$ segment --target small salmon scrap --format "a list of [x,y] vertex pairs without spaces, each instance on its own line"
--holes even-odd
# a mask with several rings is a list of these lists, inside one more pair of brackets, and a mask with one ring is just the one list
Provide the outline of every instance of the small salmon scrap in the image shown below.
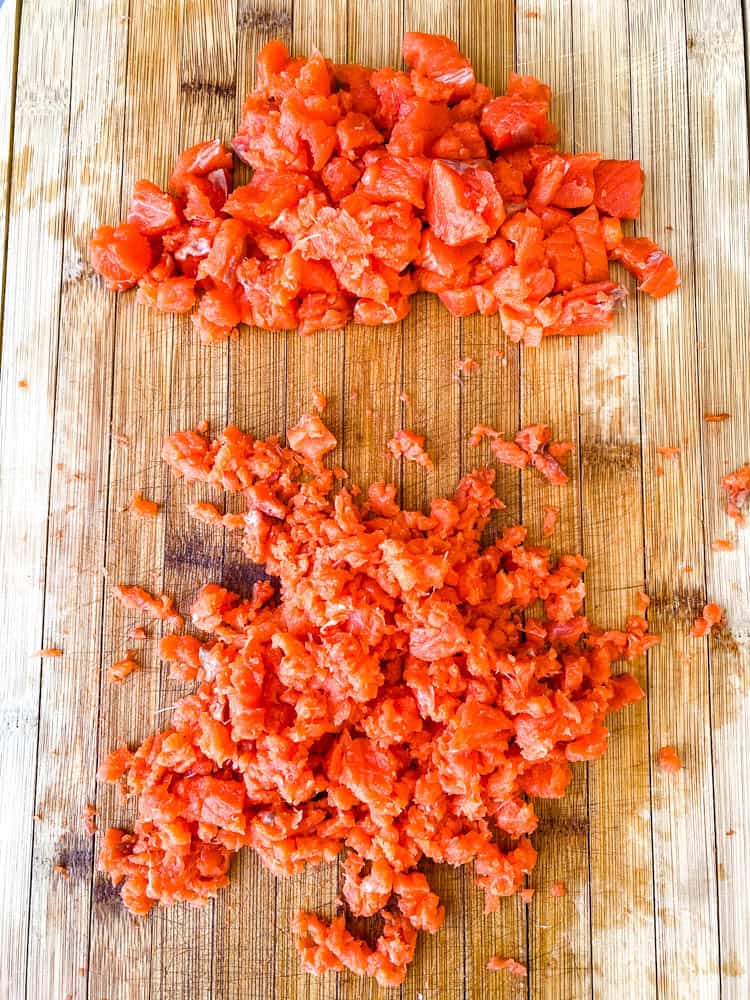
[[493,971],[507,971],[516,976],[527,976],[527,966],[511,958],[497,956],[493,956],[489,961],[487,965],[488,970]]
[[132,496],[127,509],[132,513],[141,518],[155,518],[158,514],[160,509],[160,505],[154,501],[146,499],[143,495],[141,491],[136,491]]
[[456,368],[456,373],[459,377],[463,375],[468,375],[480,368],[480,364],[474,358],[468,357],[458,360]]
[[386,444],[395,459],[402,457],[424,467],[428,471],[432,471],[435,466],[424,448],[425,437],[410,430],[399,429]]
[[744,524],[744,515],[740,509],[750,494],[750,462],[735,471],[722,477],[721,483],[722,487],[728,494],[727,513],[740,524]]
[[497,431],[488,425],[479,424],[473,428],[469,436],[469,446],[475,446],[485,437],[490,438],[490,447],[494,455],[499,462],[521,469],[530,464],[554,485],[562,485],[568,482],[569,478],[560,463],[575,449],[572,441],[553,442],[551,428],[544,424],[532,424],[523,428],[515,434],[513,441],[503,439]]
[[721,622],[723,613],[722,608],[717,604],[712,602],[706,604],[703,609],[701,617],[697,618],[692,627],[690,634],[694,637],[703,637],[710,633],[713,627]]
[[667,745],[659,749],[658,756],[658,765],[661,770],[670,773],[674,773],[678,771],[682,768],[682,764],[676,748],[672,745]]
[[144,611],[151,619],[165,621],[179,629],[183,624],[183,618],[175,609],[173,599],[166,595],[155,596],[139,586],[116,585],[112,589],[113,596],[127,609]]
[[110,682],[117,683],[121,683],[133,672],[140,668],[139,663],[134,659],[130,651],[127,656],[111,665],[108,671],[108,678]]
[[542,538],[550,538],[554,533],[560,512],[560,508],[552,505],[543,505]]
[[736,548],[734,542],[728,539],[716,539],[711,542],[711,547],[713,551],[732,551]]

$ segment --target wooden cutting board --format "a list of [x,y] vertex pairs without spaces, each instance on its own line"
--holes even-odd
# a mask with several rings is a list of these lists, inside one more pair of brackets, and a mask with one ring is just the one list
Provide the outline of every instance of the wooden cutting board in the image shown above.
[[[216,579],[241,588],[248,573],[236,542],[187,521],[184,488],[169,480],[157,455],[164,434],[207,418],[215,430],[230,420],[259,435],[280,433],[308,407],[316,387],[330,397],[328,420],[340,441],[336,457],[359,483],[397,475],[409,504],[452,489],[460,472],[489,456],[467,450],[466,433],[480,420],[507,431],[543,419],[578,446],[571,487],[560,490],[501,468],[498,492],[538,539],[543,503],[563,509],[554,548],[589,556],[587,612],[599,622],[620,625],[644,588],[651,596],[650,618],[663,643],[637,668],[649,699],[615,717],[607,758],[579,771],[566,799],[542,805],[533,904],[510,899],[491,917],[467,873],[440,868],[428,874],[449,907],[445,930],[421,940],[402,1000],[744,998],[750,997],[750,752],[750,528],[739,532],[736,552],[712,553],[711,539],[734,536],[719,488],[720,475],[750,459],[750,317],[748,313],[748,164],[742,12],[739,0],[531,0],[517,4],[471,0],[265,0],[40,0],[0,4],[0,229],[6,237],[0,420],[0,557],[5,585],[0,610],[5,689],[0,737],[0,996],[36,1000],[358,1000],[387,994],[348,975],[312,979],[301,974],[289,930],[291,913],[301,904],[331,915],[337,891],[336,865],[277,882],[247,853],[235,860],[231,886],[201,912],[179,907],[135,921],[95,867],[95,845],[79,819],[86,802],[96,802],[100,825],[132,821],[133,809],[94,781],[98,757],[158,726],[182,691],[161,669],[150,641],[142,654],[145,667],[120,688],[106,683],[106,667],[127,648],[125,617],[106,597],[109,582],[135,582],[174,594],[184,606],[200,583]],[[641,227],[674,254],[683,274],[682,292],[658,303],[630,296],[612,333],[521,352],[505,340],[495,318],[454,320],[433,299],[420,299],[400,329],[363,329],[310,338],[244,331],[239,340],[209,351],[198,345],[186,320],[148,314],[128,295],[115,299],[90,275],[85,243],[94,225],[121,217],[133,181],[144,175],[164,184],[178,150],[208,136],[231,137],[260,45],[279,35],[299,54],[316,45],[332,59],[397,64],[403,28],[450,33],[474,61],[481,79],[499,89],[513,66],[550,82],[564,147],[641,159],[648,176]],[[401,425],[426,433],[436,472],[394,467],[384,442]],[[708,643],[687,636],[707,594],[727,610],[728,630]],[[164,503],[159,521],[136,523],[121,510],[136,488]],[[655,752],[666,742],[678,745],[686,769],[671,777],[655,769]],[[495,952],[528,962],[528,980],[485,971]],[[43,644],[63,647],[62,660],[29,658]],[[470,356],[480,370],[458,379],[455,365]],[[703,411],[729,411],[731,421],[707,425]],[[553,878],[568,883],[565,899],[548,895]],[[655,449],[679,445],[679,461],[665,461]]]

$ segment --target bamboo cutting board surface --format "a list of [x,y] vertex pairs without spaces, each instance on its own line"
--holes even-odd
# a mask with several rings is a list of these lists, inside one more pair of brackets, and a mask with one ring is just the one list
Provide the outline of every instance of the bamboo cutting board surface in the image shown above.
[[[0,3],[0,231],[4,239],[0,395],[0,617],[5,685],[0,736],[0,996],[13,1000],[361,1000],[382,995],[407,1000],[742,998],[750,997],[750,527],[739,533],[736,552],[712,553],[709,542],[730,532],[719,477],[750,459],[750,356],[747,105],[743,12],[738,0],[525,0],[517,4],[471,0],[5,0]],[[442,868],[429,872],[449,911],[443,931],[423,937],[402,990],[382,991],[347,974],[314,979],[301,974],[288,925],[299,905],[332,915],[338,886],[335,864],[278,882],[247,852],[235,859],[231,886],[201,912],[179,907],[135,921],[94,866],[96,848],[79,819],[86,802],[96,802],[100,825],[132,821],[132,808],[95,782],[96,760],[115,745],[143,738],[181,695],[147,644],[143,668],[119,688],[106,683],[106,669],[126,647],[124,614],[106,598],[109,582],[135,582],[174,594],[184,607],[199,584],[211,580],[242,588],[249,576],[237,544],[187,521],[185,488],[168,478],[158,456],[163,435],[207,418],[215,430],[230,420],[260,436],[281,432],[307,409],[317,387],[331,399],[326,418],[340,441],[335,457],[361,483],[395,475],[384,442],[401,425],[426,433],[437,466],[432,476],[411,465],[395,472],[410,505],[453,489],[459,474],[483,457],[466,450],[466,431],[480,420],[507,431],[544,419],[578,448],[571,487],[556,491],[502,467],[498,492],[538,539],[543,503],[563,508],[555,548],[589,556],[587,611],[596,621],[618,625],[647,589],[652,627],[664,640],[637,669],[649,699],[614,717],[610,751],[601,762],[580,769],[566,799],[542,804],[532,906],[510,899],[490,918],[468,873]],[[550,83],[564,148],[642,159],[648,181],[639,229],[672,252],[683,274],[682,291],[658,303],[631,296],[613,332],[522,352],[506,342],[495,319],[455,320],[432,299],[420,299],[398,329],[358,329],[310,338],[244,332],[239,341],[205,351],[183,319],[152,314],[103,290],[86,265],[85,244],[94,226],[122,217],[132,182],[143,175],[164,184],[178,150],[206,137],[231,138],[260,45],[277,36],[301,54],[316,45],[332,59],[397,64],[404,29],[449,33],[473,60],[480,78],[498,89],[514,66]],[[687,634],[707,595],[727,609],[728,631],[706,643]],[[136,488],[164,504],[157,522],[135,522],[120,511]],[[679,746],[686,769],[671,777],[655,769],[655,752],[666,742]],[[495,952],[528,962],[528,980],[485,971]],[[64,647],[61,661],[29,658],[43,644]],[[455,363],[470,355],[480,370],[458,381]],[[554,900],[545,889],[553,879],[565,879],[570,894]],[[663,463],[656,447],[679,445],[680,461]],[[702,422],[712,410],[733,414],[724,425]]]

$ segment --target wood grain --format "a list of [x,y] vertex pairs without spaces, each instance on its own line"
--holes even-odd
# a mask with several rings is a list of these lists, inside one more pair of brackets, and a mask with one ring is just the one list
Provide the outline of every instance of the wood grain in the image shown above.
[[[11,1000],[298,1000],[566,998],[745,999],[750,993],[750,914],[744,892],[750,868],[747,732],[750,725],[750,533],[727,520],[720,476],[750,460],[748,254],[747,14],[737,0],[662,2],[391,0],[229,0],[46,0],[38,5],[7,0],[0,4],[0,191],[2,367],[0,373],[0,563],[6,588],[0,610],[6,677],[0,768],[9,807],[0,815],[0,895],[13,903],[0,907],[0,995]],[[534,903],[509,900],[489,918],[469,872],[430,868],[429,879],[448,905],[447,926],[436,936],[423,935],[403,990],[389,992],[347,974],[313,979],[302,974],[288,926],[296,908],[334,913],[339,880],[337,864],[278,881],[248,852],[234,860],[230,887],[202,911],[177,908],[135,921],[94,866],[94,849],[79,814],[95,798],[101,826],[132,823],[134,808],[94,781],[97,760],[116,745],[141,740],[182,692],[158,662],[156,627],[138,655],[144,667],[119,688],[106,681],[106,668],[123,654],[133,617],[111,603],[109,586],[122,580],[173,593],[185,609],[199,585],[213,579],[247,593],[259,572],[243,558],[238,536],[197,527],[183,513],[188,491],[168,478],[158,456],[164,434],[207,417],[214,432],[230,421],[258,435],[280,434],[311,408],[314,388],[330,399],[325,418],[340,440],[336,455],[359,485],[394,476],[410,506],[453,490],[460,473],[488,460],[487,449],[469,450],[466,434],[479,421],[508,432],[539,419],[579,445],[570,487],[560,491],[501,467],[496,483],[508,507],[501,524],[523,516],[536,542],[544,502],[563,508],[553,550],[585,552],[588,614],[599,624],[619,626],[643,588],[652,596],[649,619],[664,641],[637,670],[650,697],[611,720],[611,748],[605,759],[578,773],[568,799],[541,807]],[[211,351],[199,347],[187,320],[149,315],[128,295],[113,298],[85,266],[85,243],[93,226],[123,216],[132,182],[143,175],[165,184],[178,149],[212,135],[230,139],[263,42],[281,35],[297,56],[317,45],[329,58],[397,65],[403,28],[450,33],[474,61],[479,78],[500,89],[513,65],[552,84],[564,147],[641,158],[648,177],[639,231],[672,251],[684,275],[681,293],[657,303],[632,294],[611,333],[521,353],[506,342],[495,319],[454,320],[433,298],[419,297],[403,325],[307,337],[243,330],[239,340]],[[395,465],[384,443],[399,425],[426,433],[436,472]],[[707,642],[686,635],[707,596],[726,608],[726,626]],[[136,521],[122,510],[136,488],[164,504],[156,523]],[[529,961],[528,980],[486,972],[486,961],[497,952]],[[665,742],[678,745],[686,770],[670,777],[655,768],[656,752]],[[61,661],[30,659],[41,645],[61,645]],[[681,447],[680,461],[666,464],[654,450],[670,443]],[[456,363],[470,355],[480,370],[457,379]],[[547,895],[552,878],[568,882],[567,899]],[[711,553],[712,539],[735,539],[735,551]],[[726,424],[703,423],[711,410],[732,413]]]
[[[620,267],[616,273],[631,293],[612,331],[579,340],[582,552],[590,562],[586,575],[586,613],[601,626],[621,627],[629,614],[636,612],[638,591],[644,590],[643,503],[640,434],[639,340],[634,304],[635,285]],[[647,705],[644,701],[610,717],[610,753],[590,766],[588,791],[590,888],[592,932],[591,974],[594,997],[613,989],[633,999],[656,997],[652,851],[649,809],[650,779]],[[622,28],[628,16],[627,2],[603,6],[592,2],[576,6],[573,17],[573,48],[574,142],[576,150],[598,150],[606,157],[633,157],[629,57],[631,38]],[[661,168],[661,159],[642,163],[647,175],[646,200],[656,197],[650,181]],[[641,685],[646,688],[646,665],[642,657],[632,665]],[[612,544],[613,527],[617,534],[617,545]]]
[[750,224],[747,213],[736,209],[750,202],[748,183],[747,81],[743,59],[741,10],[729,1],[708,6],[694,1],[686,5],[687,101],[695,304],[695,338],[701,413],[727,411],[733,415],[727,424],[702,423],[698,431],[701,459],[707,596],[726,609],[727,628],[709,641],[709,679],[711,742],[714,782],[715,855],[717,871],[720,995],[735,1000],[750,995],[750,910],[737,899],[737,885],[745,882],[750,866],[750,832],[742,818],[750,813],[750,766],[745,741],[750,728],[750,606],[748,595],[750,552],[746,528],[733,552],[711,552],[712,539],[736,536],[736,527],[725,514],[726,496],[720,488],[720,476],[750,461],[750,411],[746,400],[750,361],[748,289],[750,285]]
[[[157,646],[160,630],[152,623],[147,628],[150,637],[139,656],[143,667],[119,687],[107,682],[106,667],[121,657],[130,625],[143,623],[140,616],[123,610],[111,597],[108,589],[116,583],[139,583],[155,593],[162,592],[165,518],[136,521],[123,511],[135,489],[161,502],[166,494],[166,478],[159,455],[163,437],[168,433],[171,366],[175,326],[173,318],[149,312],[136,304],[132,295],[118,296],[114,335],[114,355],[111,403],[110,473],[106,497],[107,513],[106,579],[98,745],[99,756],[125,743],[138,744],[160,721],[160,678]],[[180,96],[181,17],[179,8],[132,0],[128,13],[127,82],[122,159],[122,194],[118,217],[124,216],[134,181],[143,176],[165,185],[179,148],[179,134],[173,123]],[[94,881],[89,980],[89,997],[119,1000],[160,995],[162,963],[158,962],[161,920],[136,921],[124,912],[117,893],[111,891],[100,873]],[[132,824],[133,805],[124,806],[112,789],[97,785],[97,801],[101,827]],[[130,444],[123,448],[115,435],[124,435]]]
[[[536,889],[529,921],[530,991],[534,997],[587,996],[591,992],[589,862],[587,767],[577,766],[566,798],[538,803],[540,827],[534,839],[540,856],[531,880]],[[562,148],[572,148],[575,141],[571,6],[566,3],[545,4],[540,18],[526,17],[537,5],[521,3],[517,9],[517,54],[519,70],[546,79],[553,91],[552,116],[560,128]],[[579,428],[578,343],[572,339],[556,338],[539,350],[524,350],[521,355],[521,426],[541,422],[551,424],[555,440],[573,440],[579,450]],[[548,485],[531,469],[522,474],[522,516],[532,539],[541,540],[542,504],[559,506],[560,521],[553,540],[557,552],[581,552],[582,541],[579,467],[574,460],[567,462],[571,482],[563,488]],[[563,899],[550,896],[550,883],[560,879],[566,882],[567,894]]]
[[71,56],[73,47],[73,17],[69,4],[27,5],[21,21],[8,226],[8,248],[4,308],[2,373],[0,377],[0,469],[0,563],[5,594],[0,606],[0,633],[4,638],[4,661],[7,673],[0,738],[0,778],[8,803],[0,818],[0,891],[10,904],[0,909],[0,996],[24,996],[29,926],[29,906],[35,832],[34,805],[39,727],[39,699],[42,680],[50,671],[59,671],[62,661],[42,660],[30,654],[44,645],[67,645],[45,600],[52,444],[55,412],[59,310],[62,279],[65,187],[59,180],[65,175],[70,107]]
[[[117,217],[120,205],[120,171],[108,169],[111,151],[122,149],[127,29],[120,21],[127,11],[127,3],[112,4],[106,11],[91,3],[79,5],[75,18],[68,163],[63,178],[69,209],[64,219],[58,362],[49,511],[47,570],[45,584],[45,628],[60,636],[66,655],[55,668],[44,671],[40,699],[39,748],[34,812],[41,817],[35,827],[26,987],[30,996],[64,996],[85,990],[88,974],[89,922],[95,843],[83,824],[84,808],[95,799],[96,734],[99,709],[98,671],[100,662],[106,544],[105,503],[109,462],[113,327],[117,300],[92,275],[85,260],[90,233],[104,217]],[[53,869],[56,864],[67,868],[68,879]],[[96,53],[92,61],[80,57],[81,52]]]
[[[648,689],[652,762],[661,746],[675,743],[686,766],[675,781],[652,765],[652,798],[657,985],[660,997],[709,1000],[719,994],[716,866],[707,646],[689,637],[689,628],[705,599],[704,552],[701,528],[700,433],[702,424],[694,334],[695,294],[691,256],[690,155],[685,83],[687,39],[681,3],[656,4],[646,17],[631,5],[631,38],[640,40],[641,51],[665,54],[651,63],[648,82],[643,72],[632,78],[634,152],[646,163],[664,163],[665,136],[669,134],[670,170],[654,169],[649,178],[649,193],[636,228],[660,241],[680,264],[684,281],[680,294],[655,303],[636,301],[641,343],[641,419],[643,456],[646,568],[652,602],[649,611],[652,628],[663,637],[649,657]],[[678,462],[663,462],[655,448],[672,444],[682,449]]]

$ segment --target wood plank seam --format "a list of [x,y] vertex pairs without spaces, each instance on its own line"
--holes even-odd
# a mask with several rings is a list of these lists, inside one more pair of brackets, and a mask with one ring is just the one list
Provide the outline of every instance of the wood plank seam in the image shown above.
[[[709,601],[708,584],[710,541],[707,537],[707,525],[706,493],[702,481],[705,475],[704,436],[703,420],[699,416],[705,412],[703,401],[703,390],[699,358],[699,337],[698,296],[693,295],[693,313],[695,352],[695,369],[699,408],[698,431],[698,446],[701,481],[700,497],[703,532],[703,579],[705,600]],[[690,128],[691,108],[689,79],[690,73],[688,23],[686,0],[683,0],[686,87],[685,94],[687,120],[688,166],[689,192],[689,214],[691,238],[691,274],[697,275],[695,215],[692,194],[694,190],[692,133]],[[711,770],[711,793],[713,828],[714,869],[716,888],[716,926],[719,972],[719,997],[722,991],[722,965],[721,901],[719,889],[716,787],[714,764],[714,737],[713,724],[708,725]],[[709,719],[713,720],[712,648],[709,634],[703,641],[706,648],[706,660]],[[748,38],[745,33],[745,45]]]
[[[54,377],[51,404],[51,435],[47,481],[47,511],[45,529],[44,562],[41,569],[43,593],[42,598],[40,648],[45,645],[44,639],[47,623],[47,569],[49,562],[52,469],[54,453],[52,445],[54,441],[57,415],[56,403],[59,371],[58,360],[60,333],[63,274],[65,263],[65,231],[63,227],[60,252],[60,273],[55,336],[54,361]],[[28,989],[28,970],[30,950],[31,906],[34,878],[33,858],[37,827],[32,823],[31,832],[30,859],[31,869],[28,884],[27,911],[26,950],[24,965],[24,997]],[[79,0],[75,0],[72,27],[70,60],[68,76],[68,106],[65,139],[66,150],[65,161],[67,165],[70,143],[70,130],[72,118],[72,84],[76,38],[76,25]],[[42,697],[43,671],[39,672],[36,721],[36,744],[34,756],[34,779],[32,801],[36,812],[39,764],[39,744],[41,729],[40,718]],[[63,186],[63,216],[67,215],[68,173],[66,168]],[[7,246],[3,265],[7,264]],[[20,25],[21,3],[19,7],[19,35]],[[20,47],[19,37],[16,56]]]

